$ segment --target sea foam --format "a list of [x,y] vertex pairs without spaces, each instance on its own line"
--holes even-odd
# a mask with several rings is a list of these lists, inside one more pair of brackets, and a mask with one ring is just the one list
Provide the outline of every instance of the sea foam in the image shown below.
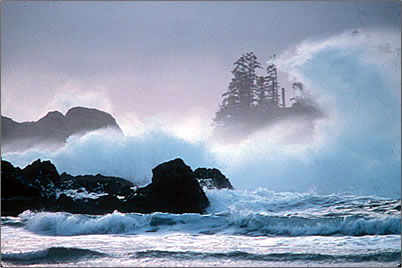
[[234,190],[206,190],[211,203],[208,213],[203,215],[190,213],[184,214],[173,214],[157,212],[152,214],[122,213],[116,211],[110,214],[97,216],[91,215],[79,215],[61,212],[37,212],[25,211],[20,215],[21,221],[26,229],[35,233],[51,235],[115,234],[135,234],[147,232],[164,232],[168,231],[183,232],[194,234],[227,234],[257,236],[272,236],[347,235],[351,236],[372,235],[401,234],[400,217],[400,200],[377,199],[370,197],[362,198],[338,196],[323,196],[308,194],[278,193],[261,189],[255,192]]

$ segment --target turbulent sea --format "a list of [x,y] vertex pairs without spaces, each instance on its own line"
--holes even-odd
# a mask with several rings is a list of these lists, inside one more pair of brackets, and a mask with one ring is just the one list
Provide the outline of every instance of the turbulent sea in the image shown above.
[[401,200],[380,198],[371,196],[333,195],[321,195],[305,193],[274,192],[261,188],[255,191],[235,190],[205,190],[211,204],[206,214],[178,214],[160,213],[144,214],[115,212],[100,216],[71,214],[62,212],[55,213],[25,211],[17,217],[1,217],[1,262],[3,266],[378,266],[399,266],[401,257]]

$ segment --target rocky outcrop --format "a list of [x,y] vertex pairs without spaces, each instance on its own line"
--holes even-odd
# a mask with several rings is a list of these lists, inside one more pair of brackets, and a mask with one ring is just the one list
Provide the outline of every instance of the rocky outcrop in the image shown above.
[[34,147],[58,147],[64,144],[70,135],[80,135],[95,130],[106,128],[110,128],[115,130],[119,133],[123,133],[122,132],[115,119],[109,114],[100,110],[81,107],[74,107],[69,110],[65,116],[61,113],[57,111],[50,112],[45,116],[37,121],[33,122],[16,122],[10,118],[2,116],[1,121],[2,152],[17,151],[22,151]]
[[151,213],[156,211],[174,213],[203,213],[209,205],[209,201],[199,184],[193,171],[181,159],[177,159],[163,163],[153,169],[152,183],[142,188],[138,188],[131,182],[121,178],[96,175],[72,176],[66,173],[60,175],[54,165],[49,161],[42,161],[38,159],[23,169],[14,166],[9,162],[2,160],[1,175],[2,175],[1,184],[2,202],[1,211],[3,216],[15,216],[27,209],[38,211],[60,211],[84,214],[103,214],[110,213],[116,210],[123,212]]
[[120,196],[125,196],[131,194],[135,186],[133,183],[124,179],[117,177],[104,176],[99,174],[95,175],[83,175],[73,176],[63,172],[60,176],[60,180],[59,189],[65,191],[72,189],[85,189],[82,191],[93,192],[100,194],[103,193],[108,193],[109,195]]
[[2,215],[8,215],[15,216],[27,209],[36,210],[42,209],[55,200],[56,196],[56,185],[59,180],[59,174],[53,165],[48,161],[41,162],[39,159],[23,169],[17,167],[13,167],[9,162],[2,160],[1,167],[1,198],[2,204],[1,209]]
[[52,211],[62,211],[74,213],[101,214],[112,212],[119,207],[123,198],[134,190],[134,184],[124,179],[99,175],[72,176],[68,174],[64,173],[60,175],[54,165],[49,161],[42,161],[38,159],[31,164],[22,169],[13,166],[7,161],[2,160],[1,165],[1,198],[2,202],[1,211],[2,215],[15,216],[27,209],[39,211],[39,210]]
[[143,188],[138,189],[125,200],[127,211],[135,211],[143,213],[147,213],[155,211],[175,213],[203,213],[210,203],[195,177],[194,173],[189,166],[186,165],[182,159],[176,159],[161,164],[152,170],[153,175],[151,184]]
[[199,182],[202,187],[206,187],[209,189],[233,189],[233,187],[230,182],[228,178],[224,175],[218,169],[214,168],[197,168],[194,172],[196,178]]
[[68,129],[71,133],[75,133],[86,132],[103,128],[110,127],[115,129],[121,132],[121,130],[116,121],[111,115],[105,112],[96,109],[92,109],[81,107],[74,107],[67,111],[65,116],[66,124]]
[[95,175],[85,175],[73,176],[66,173],[60,174],[60,183],[58,186],[58,195],[54,203],[46,208],[46,210],[53,211],[63,211],[72,213],[89,214],[99,215],[112,212],[115,210],[120,210],[124,206],[123,199],[127,196],[132,193],[136,186],[131,182],[121,178],[105,176],[99,174]]

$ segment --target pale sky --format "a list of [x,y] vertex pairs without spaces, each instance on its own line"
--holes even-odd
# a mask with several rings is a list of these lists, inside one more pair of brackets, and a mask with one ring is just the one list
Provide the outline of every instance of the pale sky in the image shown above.
[[374,29],[400,30],[400,2],[370,1],[349,2],[343,1],[297,1],[272,1],[177,2],[83,2],[65,1],[47,2],[1,1],[1,114],[12,118],[17,121],[28,121],[37,120],[51,110],[66,112],[68,108],[79,105],[97,108],[112,113],[118,121],[125,118],[141,120],[153,116],[170,116],[178,118],[184,115],[200,115],[208,120],[212,119],[231,78],[232,63],[243,53],[253,51],[263,65],[271,55],[278,54],[306,39],[323,38],[346,31],[351,31],[363,28]]

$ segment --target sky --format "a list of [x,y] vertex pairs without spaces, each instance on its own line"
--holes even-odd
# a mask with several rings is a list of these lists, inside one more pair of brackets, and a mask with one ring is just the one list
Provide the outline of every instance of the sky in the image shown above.
[[[64,113],[70,108],[78,105],[97,108],[111,113],[124,128],[134,122],[140,122],[148,118],[161,118],[175,123],[188,118],[201,118],[210,124],[230,80],[233,63],[241,54],[253,51],[264,66],[270,56],[279,54],[305,40],[324,38],[344,32],[362,29],[386,29],[400,32],[400,3],[396,1],[352,1],[268,1],[177,2],[135,1],[131,2],[31,1],[1,1],[1,114],[20,122],[37,120],[53,109]],[[285,74],[281,74],[280,83],[289,89]]]

